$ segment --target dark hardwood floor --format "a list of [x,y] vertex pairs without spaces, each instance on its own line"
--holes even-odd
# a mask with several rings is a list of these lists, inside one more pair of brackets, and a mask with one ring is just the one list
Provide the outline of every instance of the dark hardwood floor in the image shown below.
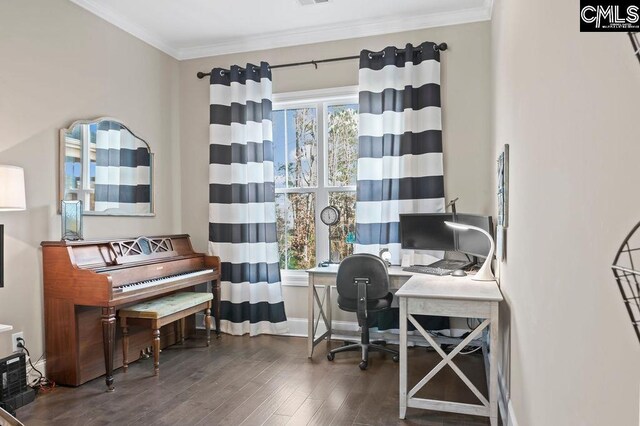
[[[47,393],[41,393],[34,402],[17,410],[18,418],[28,426],[51,425],[248,425],[389,425],[393,424],[443,426],[448,425],[489,425],[487,418],[409,409],[406,420],[398,420],[398,366],[389,356],[376,353],[370,355],[369,370],[359,371],[357,353],[338,354],[334,362],[326,360],[323,344],[316,348],[313,360],[306,358],[306,339],[274,336],[238,337],[224,335],[207,349],[202,339],[190,339],[184,346],[176,345],[161,351],[160,376],[154,378],[152,359],[131,363],[128,373],[116,372],[116,392],[105,393],[104,379],[100,378],[77,388],[58,387]],[[449,367],[445,367],[417,396],[476,403],[475,397]],[[440,359],[436,353],[422,348],[409,349],[409,381],[412,386]],[[486,388],[482,356],[476,354],[455,357],[458,365],[486,396]]]

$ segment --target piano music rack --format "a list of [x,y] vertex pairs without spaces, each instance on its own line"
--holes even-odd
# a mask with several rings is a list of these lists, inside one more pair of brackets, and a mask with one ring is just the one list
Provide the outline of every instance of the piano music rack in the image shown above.
[[155,258],[168,257],[176,256],[178,252],[174,251],[172,242],[170,238],[157,238],[139,237],[132,240],[110,241],[110,245],[116,257],[116,264],[124,264],[141,261],[153,254]]

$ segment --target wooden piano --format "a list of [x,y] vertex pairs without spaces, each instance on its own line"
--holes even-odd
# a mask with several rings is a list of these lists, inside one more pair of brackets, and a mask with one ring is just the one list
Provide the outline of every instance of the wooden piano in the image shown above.
[[[46,363],[47,377],[60,384],[77,386],[106,373],[106,383],[109,391],[113,391],[114,350],[122,343],[116,333],[116,310],[123,306],[154,298],[211,281],[214,300],[213,307],[217,334],[219,334],[220,290],[220,261],[218,257],[194,252],[188,235],[169,235],[156,237],[142,237],[131,239],[84,241],[46,241],[41,243],[43,252]],[[150,339],[141,329],[137,341],[149,345]],[[115,353],[116,368],[121,366],[121,350]],[[130,359],[138,358],[135,352],[130,355]],[[136,336],[131,336],[129,341],[136,342]],[[131,350],[136,351],[136,344],[131,344]]]

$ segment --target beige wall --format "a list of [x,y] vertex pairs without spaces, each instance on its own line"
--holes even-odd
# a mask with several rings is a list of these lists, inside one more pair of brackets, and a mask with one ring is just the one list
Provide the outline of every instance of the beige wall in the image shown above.
[[[442,54],[443,134],[445,166],[445,181],[447,200],[460,196],[459,211],[490,213],[493,206],[493,190],[491,186],[491,177],[495,168],[490,133],[491,114],[490,107],[490,22],[484,22],[348,40],[191,60],[180,62],[180,86],[181,96],[180,119],[183,212],[182,217],[183,230],[191,235],[197,250],[206,251],[208,235],[208,144],[209,100],[208,79],[198,80],[195,75],[199,71],[208,71],[215,67],[228,67],[233,64],[258,63],[262,61],[278,64],[356,55],[363,49],[379,50],[390,45],[403,46],[407,43],[419,44],[423,41],[448,42],[449,50]],[[346,61],[319,65],[318,71],[311,66],[277,69],[273,71],[273,89],[275,93],[358,85],[358,61]],[[288,317],[306,318],[306,289],[298,287],[283,290]]]
[[510,220],[507,261],[502,265],[501,287],[508,303],[503,310],[511,345],[504,364],[512,366],[507,382],[519,426],[556,425],[607,425],[638,426],[639,346],[609,267],[625,235],[640,218],[639,132],[640,67],[625,33],[579,33],[577,2],[498,0],[495,7],[492,32],[495,147],[509,142],[511,150],[510,197]]
[[[0,1],[0,164],[12,164],[24,167],[26,176],[27,210],[22,212],[0,212],[0,223],[5,223],[5,287],[0,289],[0,323],[14,325],[14,331],[23,331],[32,355],[37,359],[43,352],[43,309],[40,241],[60,238],[60,216],[56,214],[56,198],[58,129],[78,119],[111,116],[121,119],[150,144],[155,155],[156,203],[157,216],[153,218],[121,218],[87,217],[85,221],[85,238],[104,237],[121,237],[176,232],[180,230],[180,202],[178,131],[178,62],[65,0]],[[0,335],[0,357],[10,354],[10,332]]]

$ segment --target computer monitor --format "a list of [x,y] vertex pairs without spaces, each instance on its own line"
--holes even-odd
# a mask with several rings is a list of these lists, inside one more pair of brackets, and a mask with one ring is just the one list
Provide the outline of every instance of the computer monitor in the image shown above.
[[400,214],[400,227],[401,245],[402,249],[419,250],[438,250],[453,251],[456,247],[453,229],[445,225],[444,221],[453,221],[453,214],[449,213],[432,213],[430,214]]
[[[467,231],[455,231],[456,250],[469,255],[486,258],[490,250],[490,243],[485,235],[475,230],[469,230]],[[462,214],[460,213],[456,215],[454,222],[461,223],[478,227],[487,231],[490,235],[494,236],[492,217],[488,216],[468,214]]]

